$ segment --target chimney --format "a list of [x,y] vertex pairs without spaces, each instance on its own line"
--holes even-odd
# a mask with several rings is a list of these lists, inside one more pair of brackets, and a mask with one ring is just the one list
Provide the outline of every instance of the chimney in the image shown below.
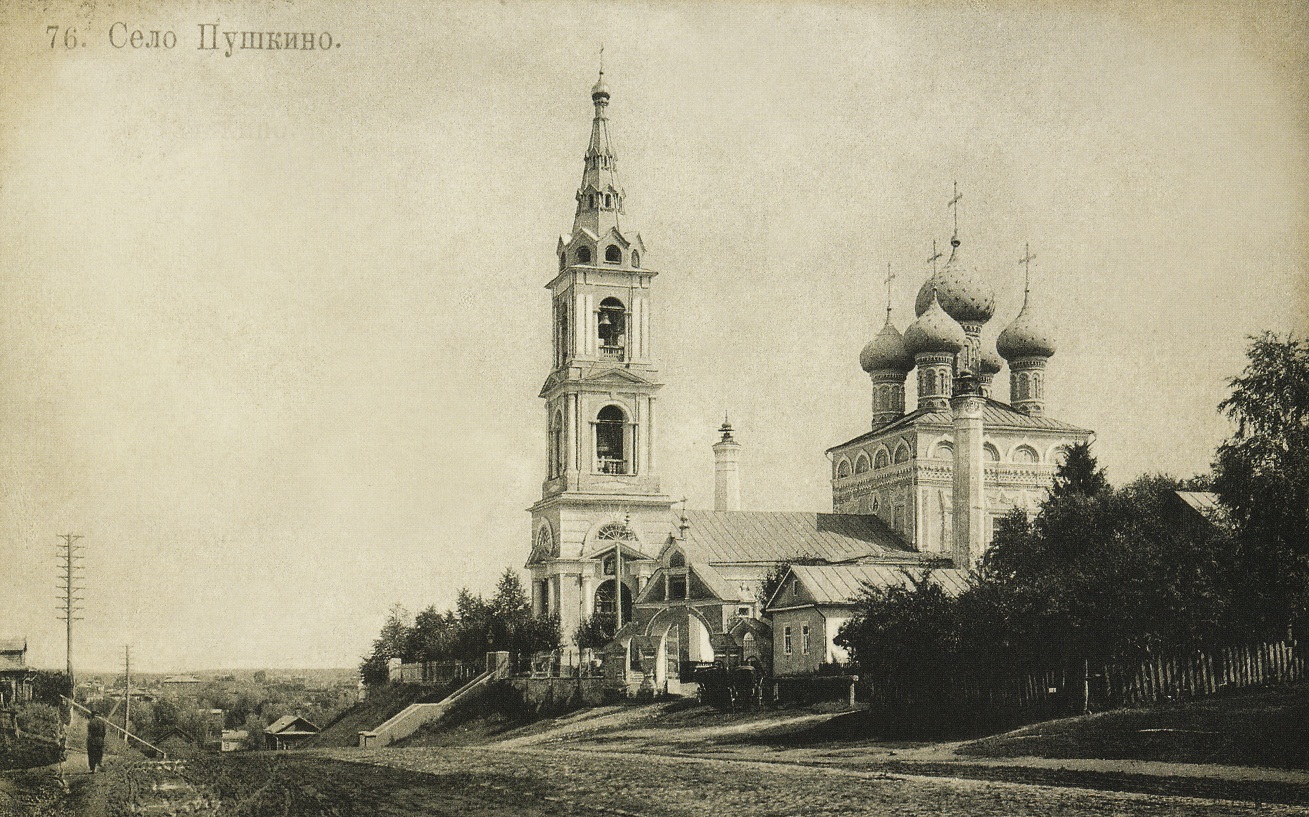
[[739,445],[732,436],[732,427],[725,414],[723,425],[719,429],[722,435],[721,439],[713,445],[715,460],[715,498],[714,507],[715,511],[740,511],[740,506]]
[[952,559],[956,568],[969,569],[980,559],[984,546],[986,514],[984,483],[983,429],[983,409],[986,404],[976,377],[970,372],[964,372],[955,382],[955,392],[949,403],[953,419],[953,462]]

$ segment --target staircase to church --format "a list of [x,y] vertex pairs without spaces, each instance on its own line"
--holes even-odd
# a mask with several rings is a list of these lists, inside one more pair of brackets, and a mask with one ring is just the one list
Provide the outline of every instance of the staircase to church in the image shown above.
[[507,678],[509,670],[508,653],[488,653],[486,670],[437,703],[416,703],[410,705],[374,729],[358,732],[358,748],[378,748],[388,745],[411,735],[422,727],[432,724],[480,698],[482,693],[495,681]]

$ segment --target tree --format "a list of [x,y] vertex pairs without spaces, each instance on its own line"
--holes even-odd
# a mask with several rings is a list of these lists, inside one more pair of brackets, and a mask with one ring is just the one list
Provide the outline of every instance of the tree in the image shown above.
[[907,585],[865,586],[857,602],[856,612],[835,637],[835,643],[847,650],[851,658],[870,679],[876,694],[886,693],[923,701],[940,700],[948,691],[957,648],[955,606],[938,583],[932,581],[929,570],[916,577],[906,572]]
[[409,616],[407,610],[399,604],[393,606],[379,635],[374,641],[371,653],[362,660],[360,667],[360,674],[364,683],[370,685],[384,684],[389,681],[388,662],[394,658],[404,658],[410,647],[412,640],[412,629],[409,624]]
[[1218,406],[1237,425],[1234,434],[1217,449],[1214,488],[1230,512],[1237,535],[1239,559],[1250,580],[1246,602],[1247,627],[1269,634],[1306,618],[1309,571],[1309,344],[1288,334],[1284,339],[1270,332],[1251,338],[1246,369],[1228,382],[1232,392]]

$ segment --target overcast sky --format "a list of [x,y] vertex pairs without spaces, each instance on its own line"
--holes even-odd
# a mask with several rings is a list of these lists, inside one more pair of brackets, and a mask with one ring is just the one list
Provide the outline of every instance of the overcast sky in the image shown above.
[[[660,442],[664,488],[698,508],[712,505],[712,432],[729,408],[742,445],[745,508],[830,511],[826,448],[868,429],[869,387],[857,354],[883,321],[885,265],[895,268],[895,320],[904,329],[934,241],[948,242],[950,183],[959,181],[962,249],[998,291],[991,339],[1020,308],[1023,242],[1032,243],[1034,286],[1060,333],[1047,384],[1049,414],[1097,431],[1095,450],[1116,484],[1145,472],[1202,473],[1229,427],[1214,411],[1254,331],[1305,329],[1309,212],[1309,27],[1304,3],[1163,4],[1145,12],[1088,3],[1064,11],[979,0],[969,4],[842,5],[601,3],[469,4],[225,3],[71,4],[67,14],[7,3],[0,20],[0,413],[0,635],[28,635],[35,664],[61,667],[64,643],[54,604],[56,534],[84,534],[87,592],[75,658],[86,669],[114,668],[126,643],[143,670],[354,665],[393,604],[449,606],[461,585],[482,592],[529,555],[529,515],[545,473],[544,413],[537,395],[550,361],[547,291],[558,233],[569,229],[592,112],[589,97],[602,41],[620,173],[657,277],[655,341],[663,372]],[[328,52],[199,50],[199,23],[230,30],[330,32]],[[176,32],[175,49],[115,48],[108,33],[116,21],[132,30]],[[76,27],[77,47],[51,46],[48,25]]]

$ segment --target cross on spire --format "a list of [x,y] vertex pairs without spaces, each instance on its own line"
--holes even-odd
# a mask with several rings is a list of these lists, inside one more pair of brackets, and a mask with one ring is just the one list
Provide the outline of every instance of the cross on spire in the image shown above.
[[962,196],[958,191],[957,179],[953,186],[954,194],[947,206],[951,208],[953,212],[953,232],[951,242],[952,247],[956,247],[959,245],[958,232],[958,205],[962,198]]
[[1018,263],[1022,264],[1025,268],[1025,294],[1030,291],[1030,268],[1031,262],[1037,258],[1030,251],[1030,244],[1025,241],[1025,252],[1023,257],[1019,259]]
[[604,46],[602,42],[599,49],[599,74],[602,76],[604,72],[603,68],[603,64]]
[[887,267],[887,271],[885,279],[887,302],[886,310],[889,321],[892,310],[892,282],[895,276],[892,270],[892,264],[888,262]]

